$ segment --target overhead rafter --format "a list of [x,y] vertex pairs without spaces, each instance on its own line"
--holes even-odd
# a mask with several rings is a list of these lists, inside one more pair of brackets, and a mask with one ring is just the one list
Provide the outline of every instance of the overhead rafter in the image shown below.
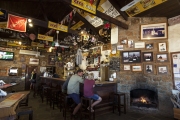
[[119,9],[121,9],[116,1],[117,0],[109,0],[109,1],[113,6],[120,14],[126,21],[128,20],[128,16],[123,12]]
[[[93,14],[87,11],[85,12],[87,12],[98,17],[102,18],[104,20],[109,21],[109,22],[114,24],[125,29],[128,29],[128,25],[124,23],[123,22],[113,18],[99,11],[96,11],[96,14]],[[71,0],[58,0],[72,6],[77,8],[76,6],[71,5]],[[82,11],[84,11],[86,10],[79,8],[78,9],[84,10]]]

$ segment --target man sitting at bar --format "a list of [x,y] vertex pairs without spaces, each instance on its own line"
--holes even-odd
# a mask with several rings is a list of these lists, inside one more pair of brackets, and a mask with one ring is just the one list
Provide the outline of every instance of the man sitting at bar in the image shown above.
[[79,69],[78,71],[77,69],[77,74],[71,76],[71,77],[68,84],[67,93],[73,100],[77,105],[74,110],[73,113],[73,118],[76,113],[77,113],[81,106],[80,100],[79,89],[79,83],[83,83],[82,74],[83,76],[83,70]]

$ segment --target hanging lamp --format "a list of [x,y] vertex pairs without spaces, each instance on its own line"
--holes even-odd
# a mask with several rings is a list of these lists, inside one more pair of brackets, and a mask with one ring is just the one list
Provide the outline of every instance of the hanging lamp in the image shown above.
[[58,37],[59,31],[56,31],[57,35],[57,41],[55,43],[55,47],[59,47],[60,45],[59,44]]

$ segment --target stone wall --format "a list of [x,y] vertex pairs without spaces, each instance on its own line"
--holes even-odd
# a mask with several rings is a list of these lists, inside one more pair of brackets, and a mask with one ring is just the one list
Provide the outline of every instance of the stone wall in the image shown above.
[[[168,39],[158,40],[140,40],[140,25],[143,24],[151,24],[158,23],[167,22],[167,19],[163,17],[161,18],[150,18],[146,17],[148,18],[129,18],[129,20],[125,22],[130,25],[128,30],[127,30],[120,28],[119,29],[119,45],[121,39],[127,38],[127,40],[132,40],[135,42],[137,42],[154,43],[154,49],[152,50],[141,49],[129,48],[126,46],[124,46],[124,51],[142,50],[140,51],[143,52],[153,52],[153,56],[154,60],[152,62],[148,62],[134,63],[129,65],[140,65],[142,66],[142,70],[141,72],[123,71],[123,69],[124,63],[123,65],[121,61],[121,71],[117,74],[118,90],[119,92],[123,92],[127,93],[127,99],[128,109],[132,111],[132,107],[130,105],[130,90],[134,89],[135,88],[142,88],[152,89],[156,91],[157,91],[158,97],[158,102],[159,104],[157,112],[170,116],[174,115],[173,114],[173,108],[172,104],[170,100],[171,91],[173,87],[172,78],[172,74],[170,61],[162,63],[160,63],[156,62],[156,54],[159,53],[158,50],[158,43],[161,42],[167,42],[168,45]],[[168,66],[168,74],[166,75],[158,75],[156,70],[158,65],[163,65],[161,64],[165,65],[164,64]],[[154,70],[155,70],[154,74],[145,74],[143,65],[147,63],[150,63],[154,65]],[[120,55],[120,60],[122,60],[121,56]],[[167,53],[169,54],[170,53],[166,52]]]

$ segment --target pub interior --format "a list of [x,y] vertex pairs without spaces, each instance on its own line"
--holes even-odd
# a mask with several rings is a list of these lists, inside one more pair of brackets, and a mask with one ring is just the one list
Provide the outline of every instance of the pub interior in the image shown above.
[[[169,120],[180,119],[180,51],[179,44],[180,36],[179,32],[180,28],[180,2],[177,0],[129,0],[122,1],[114,0],[15,0],[1,0],[0,3],[0,120],[28,120],[84,119],[103,119],[107,120],[111,119],[140,120],[150,119],[161,120]],[[65,82],[69,78],[69,83],[73,81],[73,76],[77,76],[84,81],[88,78],[86,77],[93,72],[94,80],[94,85],[93,92],[102,98],[101,102],[93,107],[94,111],[89,108],[92,104],[93,99],[84,96],[84,83],[77,83],[80,107],[75,115],[74,112],[78,105],[68,93],[69,89],[64,90]],[[77,71],[82,70],[82,77]]]

